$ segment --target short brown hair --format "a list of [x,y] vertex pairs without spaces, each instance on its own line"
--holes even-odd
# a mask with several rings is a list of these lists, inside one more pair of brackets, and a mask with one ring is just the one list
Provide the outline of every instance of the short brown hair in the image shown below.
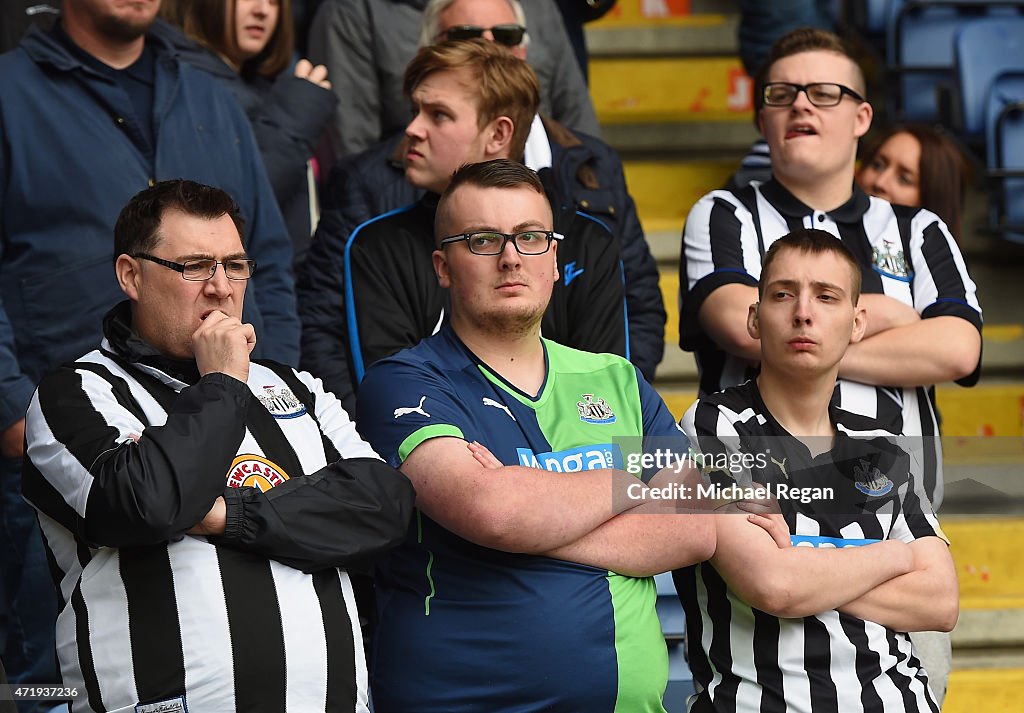
[[938,215],[947,226],[955,240],[960,241],[965,195],[965,175],[968,163],[963,153],[951,137],[941,129],[919,124],[909,124],[890,128],[872,143],[862,162],[863,167],[872,161],[885,142],[894,136],[903,133],[911,135],[919,142],[921,150],[918,169],[919,197],[920,206]]
[[435,215],[434,228],[436,241],[446,236],[442,234],[446,229],[444,225],[448,219],[448,204],[452,195],[461,186],[469,185],[481,188],[500,188],[504,189],[529,188],[540,194],[545,195],[543,186],[536,172],[521,163],[507,159],[496,159],[489,161],[463,165],[454,173],[450,182],[440,198]]
[[[180,27],[187,36],[219,54],[231,57],[239,52],[235,22],[235,0],[163,0],[160,13],[165,20]],[[295,44],[291,0],[278,0],[279,13],[277,23],[267,45],[261,53],[243,63],[238,73],[245,76],[259,75],[267,77],[275,77],[290,66]]]
[[484,39],[474,39],[436,44],[421,48],[407,67],[403,83],[403,92],[407,99],[422,81],[430,75],[442,71],[468,70],[472,74],[478,100],[478,126],[482,127],[500,116],[508,116],[514,127],[510,147],[510,158],[521,159],[525,152],[526,141],[533,119],[539,108],[539,85],[535,74],[526,62],[517,58],[502,46]]
[[134,195],[119,213],[114,229],[114,259],[123,254],[131,256],[151,252],[159,243],[158,231],[164,215],[167,211],[174,210],[199,218],[215,220],[226,214],[232,219],[241,240],[244,235],[244,219],[241,215],[239,207],[228,193],[218,188],[183,179],[175,179],[158,182]]
[[816,229],[798,229],[773,242],[766,253],[762,263],[760,278],[758,282],[758,299],[762,299],[765,286],[765,280],[770,267],[781,251],[794,250],[807,254],[817,255],[832,253],[848,264],[851,270],[851,301],[853,305],[858,304],[861,286],[861,268],[854,255],[841,240],[830,233]]
[[850,60],[856,69],[857,79],[857,86],[850,87],[863,96],[866,96],[866,80],[851,46],[836,34],[815,27],[802,27],[793,30],[780,38],[772,45],[768,55],[756,74],[754,98],[756,112],[763,108],[764,85],[768,82],[768,76],[773,65],[781,59],[806,52],[821,51],[831,52],[845,57]]

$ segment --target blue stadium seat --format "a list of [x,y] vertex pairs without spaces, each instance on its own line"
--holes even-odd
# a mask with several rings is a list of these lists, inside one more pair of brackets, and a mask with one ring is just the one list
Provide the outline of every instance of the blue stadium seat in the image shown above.
[[657,592],[656,608],[665,638],[670,644],[680,642],[683,638],[685,631],[685,615],[676,593],[671,573],[664,573],[655,576]]
[[1024,70],[1003,72],[992,83],[986,104],[985,119],[987,146],[987,168],[996,188],[990,193],[990,221],[995,229],[1008,240],[1024,244]]
[[985,116],[989,98],[995,79],[1005,72],[1017,70],[1024,71],[1024,16],[979,19],[964,26],[955,36],[955,60],[961,124],[960,129],[966,139],[979,139],[985,136]]
[[889,105],[893,116],[902,121],[933,122],[941,118],[938,96],[940,90],[951,91],[954,60],[954,39],[958,30],[967,22],[984,17],[1010,17],[1018,15],[1024,7],[1024,1],[998,0],[889,0],[887,26],[887,61],[891,70],[899,79],[890,86]]
[[885,31],[889,7],[890,2],[894,2],[898,0],[864,0],[863,4],[864,8],[863,11],[864,14],[862,31],[872,34],[880,34]]

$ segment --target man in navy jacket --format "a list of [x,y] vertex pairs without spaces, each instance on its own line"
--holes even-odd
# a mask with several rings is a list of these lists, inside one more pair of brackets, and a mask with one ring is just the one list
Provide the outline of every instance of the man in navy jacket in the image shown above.
[[[184,177],[222,188],[240,204],[246,222],[245,247],[258,266],[247,295],[246,313],[261,336],[258,355],[293,365],[298,361],[299,325],[295,310],[290,243],[244,113],[229,93],[202,72],[180,63],[170,44],[170,27],[154,21],[160,0],[122,5],[110,0],[64,0],[62,18],[50,32],[30,29],[17,49],[0,57],[0,430],[0,500],[6,537],[0,556],[0,576],[11,604],[10,646],[5,658],[11,680],[52,681],[52,604],[33,592],[30,582],[47,577],[33,517],[21,500],[19,478],[25,409],[42,374],[86,351],[98,340],[101,317],[119,298],[110,239],[119,208],[136,192],[160,179]],[[21,614],[48,611],[46,626],[20,621]],[[33,671],[29,667],[42,661],[47,668]],[[23,628],[25,642],[12,640]]]

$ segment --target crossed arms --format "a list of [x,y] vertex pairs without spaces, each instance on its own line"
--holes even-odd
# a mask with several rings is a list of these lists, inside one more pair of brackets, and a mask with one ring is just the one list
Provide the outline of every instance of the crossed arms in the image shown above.
[[502,466],[485,455],[478,459],[465,441],[448,436],[426,440],[412,451],[400,469],[416,487],[418,508],[448,530],[476,544],[504,551],[541,555],[598,567],[629,576],[647,576],[706,560],[714,550],[713,526],[710,515],[673,513],[672,508],[627,496],[627,488],[638,480],[624,471],[595,470],[573,476],[520,466]]
[[[976,368],[980,354],[981,337],[977,327],[959,316],[945,315],[923,319],[910,307],[888,296],[876,294],[862,294],[859,302],[867,311],[867,333],[860,343],[850,345],[840,365],[839,376],[866,384],[912,387],[957,380],[969,376]],[[719,287],[704,300],[699,312],[701,325],[711,338],[728,353],[751,362],[761,361],[760,342],[750,337],[746,330],[747,311],[750,305],[758,301],[756,288],[733,282]]]
[[955,625],[958,614],[958,591],[954,565],[945,542],[937,537],[924,537],[909,543],[891,539],[859,547],[828,549],[789,546],[789,530],[781,516],[739,513],[716,516],[717,549],[710,561],[732,590],[750,605],[780,618],[802,617],[833,609],[901,631],[937,630],[948,631]]

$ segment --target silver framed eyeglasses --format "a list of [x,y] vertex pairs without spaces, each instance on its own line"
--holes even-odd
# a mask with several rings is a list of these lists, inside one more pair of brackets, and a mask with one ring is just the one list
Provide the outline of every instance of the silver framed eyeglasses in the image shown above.
[[509,234],[493,231],[478,231],[445,237],[440,242],[441,247],[460,241],[466,241],[471,252],[478,255],[494,256],[502,254],[510,240],[520,255],[537,255],[547,253],[553,240],[559,241],[564,239],[563,235],[552,231],[532,230],[513,234]]
[[256,269],[256,262],[250,259],[242,258],[233,258],[220,261],[210,258],[191,259],[181,263],[165,260],[146,253],[135,253],[132,257],[149,261],[179,272],[185,280],[194,281],[205,281],[211,279],[214,275],[218,265],[222,266],[228,279],[242,281],[250,279]]
[[799,84],[784,82],[773,82],[765,84],[763,91],[763,101],[766,106],[789,106],[794,103],[799,93],[803,91],[812,105],[819,107],[829,107],[839,105],[844,95],[849,95],[860,103],[866,101],[859,93],[841,84],[821,82],[806,84]]

